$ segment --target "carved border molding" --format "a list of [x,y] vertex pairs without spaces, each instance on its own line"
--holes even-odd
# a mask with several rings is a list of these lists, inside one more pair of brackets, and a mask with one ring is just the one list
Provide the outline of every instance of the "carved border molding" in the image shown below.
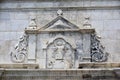
[[69,11],[67,10],[74,10],[72,11],[81,10],[96,10],[94,9],[98,10],[102,10],[100,9],[104,10],[109,9],[114,9],[112,10],[117,9],[119,10],[120,6],[97,6],[83,7],[72,7],[68,6],[70,7],[48,7],[34,8],[29,7],[31,8],[27,7],[29,8],[1,8],[0,10],[3,11],[22,11],[20,10],[25,11],[35,11],[46,10],[50,11],[48,10],[55,10],[55,11],[59,9],[65,10]]
[[64,32],[62,31],[69,32],[75,32],[88,33],[94,33],[95,31],[95,29],[93,28],[84,28],[80,29],[74,29],[70,30],[72,29],[60,30],[45,30],[33,29],[25,29],[25,33],[32,33],[36,34],[40,33],[53,32]]

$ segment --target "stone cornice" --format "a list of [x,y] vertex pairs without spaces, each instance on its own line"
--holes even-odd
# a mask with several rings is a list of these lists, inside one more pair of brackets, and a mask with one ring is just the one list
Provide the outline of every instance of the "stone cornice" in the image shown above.
[[[36,2],[42,2],[40,1],[48,2],[46,1],[55,2],[52,0],[3,0],[0,2],[16,2],[14,1],[21,2],[19,1],[23,2],[27,1]],[[100,0],[91,0],[92,1],[102,1]],[[109,0],[110,1],[120,1],[118,0]],[[82,1],[84,0],[74,0],[75,1]],[[69,0],[66,0],[65,0],[63,1],[66,2]],[[58,0],[56,1],[60,1],[62,0]],[[85,0],[85,1],[89,1],[89,0]],[[104,1],[108,1],[108,0],[104,0]],[[74,1],[72,0],[70,0],[69,1],[71,1]]]
[[35,7],[31,8],[27,7],[29,8],[0,8],[0,11],[22,11],[20,10],[25,11],[34,11],[47,10],[56,10],[60,9],[65,10],[74,10],[72,11],[77,10],[107,10],[116,9],[120,9],[120,6],[92,6],[88,7],[45,7],[33,8]]
[[29,29],[25,29],[25,33],[36,34],[40,33],[53,32],[74,32],[87,33],[94,33],[95,31],[95,29],[93,28],[85,28],[81,29],[72,29],[58,30],[46,30],[32,29],[33,30]]

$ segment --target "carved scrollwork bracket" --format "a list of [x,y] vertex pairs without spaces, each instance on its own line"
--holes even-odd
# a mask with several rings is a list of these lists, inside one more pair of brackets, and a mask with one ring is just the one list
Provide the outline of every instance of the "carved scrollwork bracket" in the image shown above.
[[91,37],[91,61],[94,62],[103,62],[107,60],[108,53],[105,52],[105,47],[102,46],[100,42],[99,38],[96,34],[92,34]]
[[19,42],[14,48],[10,55],[11,56],[11,60],[16,63],[20,63],[25,62],[27,54],[27,52],[28,40],[27,42],[28,37],[25,33],[20,39]]

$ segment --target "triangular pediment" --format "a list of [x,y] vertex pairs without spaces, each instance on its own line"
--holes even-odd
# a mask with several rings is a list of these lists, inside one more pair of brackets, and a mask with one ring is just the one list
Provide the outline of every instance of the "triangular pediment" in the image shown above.
[[39,29],[44,30],[60,30],[71,29],[69,30],[74,29],[80,29],[78,27],[66,19],[61,16],[59,16],[53,20],[43,27]]

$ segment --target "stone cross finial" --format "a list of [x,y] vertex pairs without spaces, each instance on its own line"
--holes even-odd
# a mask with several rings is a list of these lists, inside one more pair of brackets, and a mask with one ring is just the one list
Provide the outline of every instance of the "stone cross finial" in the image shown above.
[[57,12],[58,17],[59,16],[62,16],[63,14],[62,10],[60,8]]

